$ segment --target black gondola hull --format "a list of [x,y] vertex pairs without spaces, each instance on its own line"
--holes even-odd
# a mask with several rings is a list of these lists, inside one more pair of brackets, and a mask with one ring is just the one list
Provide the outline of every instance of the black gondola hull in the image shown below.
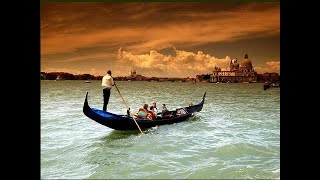
[[[95,121],[103,125],[116,130],[138,130],[138,128],[132,117],[129,117],[129,118],[124,115],[119,115],[93,108],[91,108],[88,104],[87,98],[88,92],[87,92],[83,108],[83,112],[86,116]],[[205,93],[202,100],[199,104],[192,106],[181,108],[179,108],[174,111],[170,111],[173,115],[173,117],[162,118],[161,116],[156,116],[158,117],[154,120],[145,119],[141,119],[135,118],[135,119],[141,129],[146,129],[160,125],[170,124],[177,123],[184,121],[190,117],[196,112],[197,112],[201,111],[203,106],[206,93]],[[177,111],[179,110],[182,109],[185,114],[177,115]]]

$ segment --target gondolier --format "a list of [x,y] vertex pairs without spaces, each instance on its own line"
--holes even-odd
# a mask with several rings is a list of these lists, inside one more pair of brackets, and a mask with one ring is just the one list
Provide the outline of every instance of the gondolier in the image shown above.
[[103,111],[107,111],[107,107],[109,100],[112,87],[113,85],[114,87],[114,82],[112,77],[111,74],[111,70],[108,70],[107,73],[102,79],[103,94],[104,100],[103,107]]

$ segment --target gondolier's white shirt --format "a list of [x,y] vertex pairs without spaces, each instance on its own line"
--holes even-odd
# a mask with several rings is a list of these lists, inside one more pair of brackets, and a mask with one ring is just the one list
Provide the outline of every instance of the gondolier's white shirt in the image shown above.
[[102,87],[105,88],[111,89],[114,84],[113,78],[108,74],[106,75],[102,78]]

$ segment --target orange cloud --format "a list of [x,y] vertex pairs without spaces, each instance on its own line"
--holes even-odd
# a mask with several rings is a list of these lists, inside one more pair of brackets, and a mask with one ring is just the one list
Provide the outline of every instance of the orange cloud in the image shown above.
[[271,72],[275,72],[280,74],[280,61],[276,61],[273,60],[266,62],[264,67],[254,67],[255,71],[257,71],[259,73]]
[[117,64],[121,64],[122,66],[129,67],[135,69],[143,75],[147,76],[186,77],[193,77],[199,74],[208,73],[212,71],[215,66],[226,68],[230,61],[230,57],[226,56],[225,58],[217,58],[208,54],[204,54],[201,50],[196,53],[190,52],[175,49],[175,56],[161,54],[155,50],[151,50],[149,54],[135,54],[128,52],[119,49],[118,53]]
[[[215,66],[219,67],[223,70],[229,70],[229,63],[231,59],[229,56],[222,58],[218,58],[209,54],[205,54],[201,50],[196,53],[182,50],[178,50],[174,47],[175,55],[168,55],[162,54],[155,50],[151,50],[149,53],[143,54],[135,54],[119,49],[117,54],[116,61],[110,64],[102,63],[105,65],[91,66],[85,66],[69,68],[59,68],[46,65],[41,67],[41,71],[48,72],[67,72],[75,74],[82,74],[89,73],[93,75],[104,75],[107,69],[112,69],[113,74],[116,76],[128,76],[131,70],[134,69],[140,74],[150,77],[154,76],[161,77],[194,77],[199,74],[203,74],[212,73],[212,71]],[[280,74],[280,61],[273,60],[266,62],[264,66],[254,66],[255,71],[259,73],[272,72],[276,72]],[[72,62],[74,60],[83,60],[81,59],[75,59],[71,58]],[[96,56],[99,57],[103,57],[103,54]]]

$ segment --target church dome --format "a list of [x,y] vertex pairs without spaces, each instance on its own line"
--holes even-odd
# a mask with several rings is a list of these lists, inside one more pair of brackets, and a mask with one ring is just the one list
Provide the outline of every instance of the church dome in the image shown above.
[[246,53],[243,60],[241,61],[240,66],[241,67],[247,69],[252,69],[252,64],[250,60],[249,59],[247,51]]
[[243,67],[252,68],[252,64],[250,60],[248,59],[244,59],[242,60],[240,65]]

